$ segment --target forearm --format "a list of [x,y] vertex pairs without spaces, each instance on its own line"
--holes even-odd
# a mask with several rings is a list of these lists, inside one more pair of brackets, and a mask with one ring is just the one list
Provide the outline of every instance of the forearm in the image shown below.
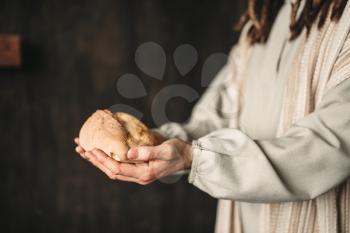
[[[193,157],[193,161],[189,181],[199,188],[217,198],[229,199],[252,202],[268,202],[302,200],[311,199],[327,191],[346,179],[350,174],[350,159],[347,153],[331,145],[321,144],[314,139],[311,146],[310,141],[306,140],[302,143],[307,146],[297,145],[286,148],[280,142],[261,142],[252,140],[237,130],[231,129],[225,133],[234,135],[229,141],[218,139],[215,134],[211,135],[217,139],[209,138],[201,139],[194,142],[192,151]],[[311,136],[306,130],[303,139]],[[283,140],[301,140],[295,137],[294,139],[280,139]],[[221,134],[224,132],[217,132]]]
[[300,120],[295,125],[291,127],[283,137],[269,140],[253,140],[241,131],[237,129],[225,129],[216,131],[193,142],[193,162],[189,180],[194,185],[215,197],[252,202],[265,202],[288,201],[311,199],[331,189],[350,177],[350,143],[349,139],[350,131],[350,96],[349,92],[350,82],[337,89],[338,93],[333,94],[326,98],[322,108]]

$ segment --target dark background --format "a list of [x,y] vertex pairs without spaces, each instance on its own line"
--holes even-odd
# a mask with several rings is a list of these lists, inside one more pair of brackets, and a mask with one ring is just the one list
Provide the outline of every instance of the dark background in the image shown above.
[[[0,0],[0,33],[18,33],[23,40],[23,66],[19,69],[0,69],[1,141],[0,185],[1,189],[1,232],[142,232],[196,232],[200,233],[213,232],[215,217],[216,200],[187,183],[186,176],[174,184],[158,182],[145,186],[112,181],[75,154],[73,140],[86,117],[98,108],[107,108],[113,104],[122,103],[133,106],[145,114],[143,120],[153,128],[154,124],[150,116],[150,103],[154,94],[163,87],[172,83],[184,83],[194,87],[200,94],[205,90],[200,86],[201,66],[207,57],[214,52],[228,52],[238,37],[232,30],[232,26],[242,10],[242,1],[228,0],[179,0],[175,1],[155,0],[86,0],[82,1],[66,0]],[[134,53],[138,45],[151,40],[161,45],[167,53],[168,61],[163,82],[153,79],[141,72],[135,64]],[[116,91],[115,84],[117,78],[126,73],[134,73],[141,78],[149,95],[142,99],[128,100],[121,97]],[[192,44],[199,52],[199,63],[183,78],[175,68],[171,59],[173,50],[182,43]],[[173,121],[182,121],[187,118],[193,104],[176,97],[169,105],[167,110]]]

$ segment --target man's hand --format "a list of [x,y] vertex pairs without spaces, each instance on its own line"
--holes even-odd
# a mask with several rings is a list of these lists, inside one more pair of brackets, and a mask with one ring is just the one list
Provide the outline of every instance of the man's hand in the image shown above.
[[119,180],[133,182],[144,185],[152,182],[160,178],[174,173],[181,170],[190,168],[192,162],[191,145],[179,139],[172,139],[165,141],[161,144],[153,147],[147,146],[143,146],[130,149],[127,155],[128,159],[135,160],[136,163],[122,163],[115,160],[110,157],[101,150],[97,149],[90,151],[85,151],[79,144],[79,140],[77,137],[75,141],[77,144],[76,151],[85,159],[91,162],[95,166],[105,173],[108,177],[114,180]]

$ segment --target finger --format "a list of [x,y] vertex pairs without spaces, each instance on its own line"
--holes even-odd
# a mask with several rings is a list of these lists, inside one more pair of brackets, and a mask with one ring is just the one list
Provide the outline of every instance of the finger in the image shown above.
[[79,145],[79,138],[77,136],[75,139],[74,137],[74,142]]
[[85,152],[84,148],[80,145],[80,142],[78,137],[74,138],[75,143],[77,144],[76,151],[80,154],[84,154]]
[[88,152],[86,152],[87,155],[85,156],[89,157],[89,161],[96,167],[106,174],[110,179],[115,180],[119,180],[123,181],[132,182],[140,184],[145,184],[147,183],[138,180],[138,179],[131,177],[124,176],[122,175],[118,175],[113,172],[102,164],[97,158],[96,153]]
[[144,174],[148,172],[148,165],[145,163],[141,164],[123,163],[117,161],[113,159],[107,155],[102,151],[98,149],[94,149],[93,152],[96,156],[99,161],[99,162],[112,171],[112,172],[117,175],[121,175],[136,178],[136,179],[140,177]]
[[112,171],[113,174],[117,175],[121,175],[138,179],[146,175],[148,178],[153,177],[153,176],[147,163],[134,164],[130,163],[122,163],[117,161],[113,159],[107,155],[102,151],[98,149],[94,149],[93,152],[96,156],[99,162]]
[[[165,176],[173,174],[175,171],[179,170],[177,163],[173,163],[168,161],[158,160],[154,160],[149,162],[149,166],[151,167],[152,173],[154,177],[152,178],[158,179]],[[142,179],[141,177],[140,179]]]
[[116,175],[116,177],[115,175],[116,179],[123,181],[132,182],[143,185],[151,183],[149,182],[144,182],[132,177],[129,177],[121,175]]
[[85,159],[86,159],[86,157],[84,153],[86,152],[80,147],[78,145],[75,149],[75,150],[79,155]]
[[88,155],[90,162],[100,169],[107,175],[112,179],[119,179],[125,181],[135,182],[141,184],[148,184],[161,177],[167,175],[171,174],[175,171],[180,170],[176,166],[172,166],[172,164],[166,161],[160,161],[158,160],[152,161],[151,166],[146,163],[130,164],[132,163],[123,163],[116,161],[110,157],[102,151],[98,149],[94,149],[93,151],[84,153]]
[[100,163],[95,154],[89,151],[90,152],[86,152],[85,154],[89,162],[90,162],[96,167],[106,174],[109,178],[114,179],[116,179],[116,174],[111,171],[111,170],[106,167],[101,163]]
[[160,160],[168,160],[172,158],[174,153],[174,149],[172,145],[170,144],[161,144],[161,145],[150,147],[152,146],[144,146],[132,148],[128,151],[127,155],[128,159],[142,161],[147,161],[159,159]]
[[112,172],[112,174],[116,175],[120,173],[120,171],[119,167],[120,163],[117,161],[108,156],[108,155],[101,150],[99,149],[95,149],[89,152],[92,154],[93,154],[97,161],[105,167]]
[[120,163],[120,168],[119,166],[120,172],[119,174],[130,177],[133,177],[139,179],[144,175],[149,173],[149,167],[147,163],[134,164],[128,163]]
[[81,154],[81,153],[85,153],[85,151],[81,146],[77,146],[76,148],[77,152]]

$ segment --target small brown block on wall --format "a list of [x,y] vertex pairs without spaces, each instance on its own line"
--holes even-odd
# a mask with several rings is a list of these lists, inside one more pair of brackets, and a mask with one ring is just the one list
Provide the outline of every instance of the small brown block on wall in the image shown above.
[[0,34],[0,68],[3,67],[7,68],[10,67],[19,67],[21,64],[21,44],[20,37],[16,35],[12,35]]

